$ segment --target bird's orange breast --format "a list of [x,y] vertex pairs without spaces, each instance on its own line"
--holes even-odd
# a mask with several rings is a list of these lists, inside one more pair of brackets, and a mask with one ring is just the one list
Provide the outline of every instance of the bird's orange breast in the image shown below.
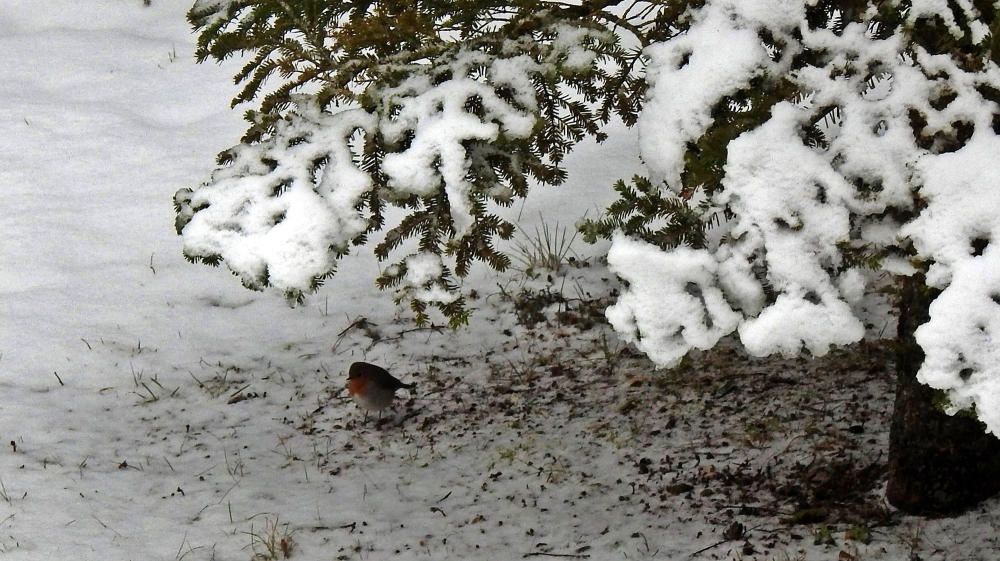
[[367,384],[367,378],[363,377],[357,377],[348,380],[348,389],[349,395],[363,395],[365,392]]

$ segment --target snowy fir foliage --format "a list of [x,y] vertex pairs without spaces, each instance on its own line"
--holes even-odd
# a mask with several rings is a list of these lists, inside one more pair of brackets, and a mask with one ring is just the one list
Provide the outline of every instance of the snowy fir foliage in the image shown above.
[[251,289],[272,286],[298,300],[335,271],[338,258],[372,238],[379,259],[396,255],[377,282],[409,303],[421,322],[435,306],[456,326],[468,316],[459,283],[477,259],[502,272],[511,264],[497,242],[511,238],[516,228],[494,212],[526,194],[531,184],[558,184],[565,178],[559,162],[575,143],[588,136],[602,139],[601,126],[614,116],[639,127],[640,151],[649,174],[614,186],[621,198],[599,219],[580,224],[586,239],[611,238],[609,264],[628,286],[606,314],[615,328],[661,366],[675,365],[691,349],[709,349],[734,332],[752,355],[817,355],[868,336],[893,336],[892,306],[897,278],[914,275],[939,294],[916,338],[926,354],[919,380],[946,392],[953,411],[972,407],[992,433],[1000,434],[1000,251],[992,241],[1000,235],[1000,171],[993,165],[1000,152],[1000,3],[992,0],[718,0],[671,2],[520,2],[199,0],[188,16],[200,33],[199,60],[248,57],[236,80],[244,86],[233,105],[259,101],[241,144],[221,154],[218,169],[203,186],[177,192],[177,224],[188,258],[228,266]]
[[[753,355],[825,354],[833,346],[894,332],[878,297],[890,302],[894,278],[925,273],[928,290],[940,290],[928,322],[917,330],[917,340],[927,355],[918,379],[948,393],[952,411],[972,406],[992,433],[1000,436],[1000,358],[995,343],[1000,337],[1000,250],[991,242],[1000,236],[1000,175],[994,163],[1000,152],[999,2],[829,2],[801,0],[714,0],[695,12],[688,31],[648,48],[648,99],[639,120],[640,148],[651,175],[643,189],[618,189],[634,199],[677,197],[685,204],[611,208],[603,231],[617,230],[608,261],[629,287],[607,314],[613,325],[660,365],[674,365],[692,348],[707,349],[734,331]],[[677,243],[663,232],[695,211],[708,235],[690,236]]]
[[[214,265],[223,261],[251,289],[271,286],[298,300],[335,271],[337,259],[385,229],[373,250],[382,261],[399,254],[377,281],[380,287],[396,289],[398,299],[410,302],[419,323],[427,320],[428,305],[440,309],[453,326],[463,323],[467,314],[459,283],[477,259],[502,272],[511,261],[495,244],[512,237],[516,227],[494,211],[526,195],[530,183],[559,184],[566,175],[559,162],[575,143],[587,137],[604,140],[600,128],[613,114],[634,123],[644,82],[637,76],[641,39],[664,35],[662,21],[678,10],[650,5],[633,18],[603,11],[603,4],[575,6],[547,2],[353,1],[201,0],[189,12],[190,21],[200,32],[198,58],[222,60],[237,54],[250,57],[236,80],[244,86],[233,105],[260,100],[259,107],[246,113],[250,126],[241,144],[219,155],[219,168],[203,186],[177,192],[177,224],[187,257]],[[622,46],[611,26],[632,29],[632,47]],[[387,217],[403,217],[390,225]]]

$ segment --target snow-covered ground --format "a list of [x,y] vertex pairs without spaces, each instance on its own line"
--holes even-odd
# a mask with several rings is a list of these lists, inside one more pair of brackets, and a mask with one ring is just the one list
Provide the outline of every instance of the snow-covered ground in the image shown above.
[[[861,349],[817,362],[752,360],[727,347],[668,372],[655,372],[592,319],[602,311],[582,298],[608,296],[616,287],[590,248],[552,281],[475,274],[477,315],[468,329],[455,333],[416,329],[371,282],[379,266],[370,256],[351,257],[323,290],[295,309],[275,295],[247,292],[224,270],[187,264],[173,230],[172,193],[207,177],[216,152],[234,143],[244,128],[239,111],[228,107],[235,65],[194,65],[183,0],[95,0],[3,0],[0,14],[0,272],[0,554],[9,559],[519,559],[525,557],[628,559],[993,560],[999,556],[1000,503],[993,501],[956,519],[924,520],[887,513],[879,499],[890,382],[878,349]],[[570,159],[571,182],[535,195],[519,212],[527,235],[534,235],[538,215],[565,227],[608,202],[610,181],[636,171],[634,138],[620,130],[606,146],[585,145]],[[345,367],[360,358],[378,363],[419,388],[381,423],[367,422],[343,393]]]

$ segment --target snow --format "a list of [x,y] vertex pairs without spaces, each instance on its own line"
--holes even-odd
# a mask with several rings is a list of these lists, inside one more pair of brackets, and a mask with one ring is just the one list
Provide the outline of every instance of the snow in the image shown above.
[[405,261],[406,267],[406,274],[404,280],[405,285],[409,288],[415,290],[415,295],[418,300],[429,303],[438,302],[446,304],[454,301],[459,297],[455,294],[448,292],[445,287],[439,285],[435,282],[442,276],[444,269],[441,257],[435,254],[427,252],[422,252],[407,257]]
[[[233,161],[213,172],[211,180],[181,200],[187,222],[183,226],[186,255],[205,258],[221,256],[229,269],[240,276],[246,286],[260,289],[268,285],[287,292],[304,290],[334,267],[333,249],[346,250],[353,238],[365,232],[368,223],[355,207],[371,186],[371,178],[357,167],[350,142],[355,133],[373,128],[374,118],[362,110],[347,110],[331,115],[305,104],[287,119],[278,124],[276,133],[262,144],[238,146],[231,152]],[[314,161],[326,160],[317,181]],[[281,197],[272,196],[276,189],[285,189]],[[268,159],[278,162],[273,168],[265,163]]]
[[[890,375],[870,363],[756,360],[721,342],[721,352],[696,357],[691,371],[655,372],[603,328],[585,332],[554,323],[530,331],[515,323],[503,290],[513,293],[523,279],[501,279],[483,272],[469,278],[482,294],[473,323],[463,332],[414,331],[406,316],[371,285],[380,265],[363,252],[342,260],[338,274],[302,306],[291,308],[273,294],[246,291],[227,271],[185,262],[184,239],[175,235],[171,197],[182,186],[194,187],[213,171],[212,154],[235,143],[244,128],[239,111],[230,110],[232,65],[194,65],[184,2],[105,0],[6,0],[0,15],[0,49],[11,63],[0,66],[0,117],[8,133],[0,137],[0,443],[0,551],[5,559],[240,560],[265,558],[267,539],[290,544],[290,559],[519,559],[530,553],[589,555],[591,559],[681,559],[710,546],[695,558],[826,561],[850,550],[867,559],[994,559],[1000,514],[996,500],[960,517],[926,520],[896,515],[867,545],[842,539],[849,522],[832,522],[839,546],[813,545],[814,525],[786,526],[768,504],[791,510],[767,485],[803,483],[790,466],[830,466],[842,453],[867,465],[885,448]],[[563,187],[538,191],[517,213],[572,224],[585,210],[606,207],[611,181],[637,173],[636,139],[617,125],[606,145],[586,144],[566,159],[572,175]],[[361,423],[361,413],[344,394],[345,370],[355,359],[376,362],[419,388],[380,423]],[[333,154],[317,194],[323,216],[354,229],[353,200],[365,184],[343,151],[350,124],[332,122],[322,146]],[[598,260],[582,258],[566,281],[566,292],[610,290]],[[758,553],[746,554],[741,540],[720,543],[722,530],[738,520]],[[260,168],[247,193],[284,173],[299,181],[298,170]],[[735,283],[746,280],[745,261],[717,264]],[[268,266],[269,278],[298,282],[293,271]],[[741,285],[743,302],[754,302],[760,283]],[[419,282],[435,265],[425,259],[412,269]],[[267,214],[241,217],[246,230]],[[248,242],[246,260],[265,263]],[[265,251],[295,250],[264,240]],[[260,154],[245,154],[239,165],[252,166]],[[693,490],[672,494],[677,482],[690,483]],[[322,229],[308,243],[330,242]],[[260,228],[263,238],[287,234]],[[864,495],[877,502],[878,486]]]
[[[707,252],[683,248],[667,253],[648,243],[617,238],[608,257],[609,267],[630,284],[630,291],[625,293],[606,312],[609,321],[623,337],[656,362],[675,363],[692,348],[705,350],[714,347],[723,336],[731,332],[738,324],[739,317],[728,305],[721,291],[713,285],[716,262]],[[637,262],[643,263],[643,268],[626,266]]]
[[[943,22],[949,33],[957,39],[963,38],[966,33],[957,22],[955,12],[946,0],[913,0],[906,18],[911,25],[919,19],[939,17]],[[969,23],[973,35],[972,42],[978,44],[989,35],[989,29],[984,23],[978,20],[980,15],[971,0],[958,0],[956,3],[961,10],[961,17]]]
[[775,107],[768,122],[731,142],[724,181],[725,192],[717,200],[736,209],[738,215],[731,235],[738,239],[748,233],[745,240],[734,242],[743,254],[766,253],[770,283],[781,292],[775,302],[739,325],[741,339],[751,353],[760,356],[778,353],[789,356],[797,355],[803,346],[818,357],[826,354],[832,344],[849,344],[864,336],[864,327],[846,303],[827,270],[839,262],[837,244],[850,239],[850,220],[846,205],[852,197],[853,189],[841,176],[830,169],[823,157],[802,144],[784,140],[793,137],[805,117],[803,110],[784,102]]
[[709,5],[687,33],[673,40],[653,45],[645,51],[650,60],[648,73],[649,91],[646,108],[639,117],[641,149],[654,177],[654,183],[665,181],[674,186],[679,185],[687,144],[699,138],[712,123],[711,109],[714,101],[748,86],[752,78],[771,66],[769,54],[760,41],[754,29],[730,17],[731,7],[725,1]]
[[566,69],[572,71],[585,71],[589,69],[596,59],[596,53],[584,46],[588,42],[606,39],[601,32],[583,27],[571,26],[563,24],[554,25],[555,37],[552,41],[552,51],[548,64],[560,64]]
[[[995,435],[1000,436],[1000,385],[1000,355],[994,342],[1000,339],[1000,297],[1000,253],[992,240],[1000,239],[1000,219],[996,211],[1000,206],[1000,170],[981,163],[993,161],[1000,152],[1000,139],[991,134],[977,134],[961,150],[921,161],[920,172],[924,185],[922,191],[928,200],[928,206],[917,219],[906,226],[904,231],[912,240],[920,253],[934,259],[927,276],[927,283],[944,290],[932,303],[930,320],[917,330],[916,338],[927,356],[918,376],[921,381],[935,388],[946,390],[956,410],[975,404],[977,414]],[[975,240],[989,242],[979,256],[974,253]]]
[[[433,194],[443,184],[450,205],[453,222],[459,235],[466,234],[473,224],[470,199],[473,186],[467,179],[470,163],[465,144],[471,140],[495,140],[502,133],[514,138],[526,138],[530,133],[535,121],[534,117],[503,100],[490,85],[464,77],[457,77],[442,84],[432,85],[427,77],[418,75],[387,94],[391,104],[396,104],[401,108],[390,122],[381,124],[383,133],[389,141],[400,140],[405,133],[412,131],[413,137],[407,149],[385,155],[381,169],[389,178],[390,186],[402,192],[426,196]],[[474,97],[481,100],[485,115],[481,118],[465,109],[468,100]]]
[[[677,279],[699,279],[699,293],[719,293],[723,310],[736,310],[736,317],[712,326],[714,340],[735,331],[748,352],[756,356],[809,354],[819,356],[868,336],[892,336],[888,303],[877,295],[890,281],[878,273],[915,274],[921,262],[927,263],[927,284],[944,290],[917,338],[929,358],[920,372],[921,381],[948,392],[954,411],[973,406],[990,431],[1000,436],[996,391],[1000,384],[993,325],[998,317],[995,250],[988,244],[981,255],[973,255],[975,246],[997,239],[998,175],[988,164],[1000,150],[994,127],[999,108],[978,89],[1000,87],[1000,67],[986,60],[981,70],[965,70],[946,54],[930,54],[919,46],[909,49],[901,32],[877,41],[864,21],[849,23],[839,32],[800,25],[807,2],[709,1],[686,33],[649,48],[652,93],[640,120],[641,152],[653,175],[678,195],[701,186],[680,184],[688,149],[712,124],[712,108],[762,76],[787,79],[802,95],[774,104],[766,121],[728,143],[721,189],[710,196],[708,212],[727,210],[733,217],[695,260],[689,248],[634,252],[634,242],[620,237],[611,249],[613,271],[625,280],[644,279],[628,285],[618,305],[609,309],[608,318],[660,366],[675,367],[688,349],[703,348],[703,340],[676,336],[716,315],[708,301],[692,306],[662,295],[677,292]],[[955,37],[963,36],[958,21],[968,21],[977,41],[984,36],[972,2],[912,2],[907,21],[939,17]],[[845,259],[845,247],[885,259],[881,270],[863,274]],[[820,62],[786,73],[781,63],[803,47],[821,55]],[[671,269],[659,283],[647,277],[650,262],[671,262]],[[935,139],[924,144],[913,136],[913,114],[921,114],[927,123],[919,136]],[[777,37],[784,46],[772,61],[761,37]],[[801,131],[819,122],[822,141],[806,141]],[[975,131],[971,139],[960,138],[963,126]],[[899,224],[897,216],[916,215],[909,223]],[[909,240],[917,253],[907,262]],[[914,197],[927,206],[914,210]]]

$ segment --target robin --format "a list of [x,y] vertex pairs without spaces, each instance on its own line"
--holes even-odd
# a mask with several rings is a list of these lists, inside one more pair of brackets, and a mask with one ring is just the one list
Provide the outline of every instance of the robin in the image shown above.
[[355,362],[350,366],[348,378],[348,392],[354,399],[358,406],[365,410],[365,417],[367,420],[368,410],[378,410],[381,418],[381,411],[393,403],[397,389],[413,389],[416,385],[404,383],[379,366],[363,362]]

